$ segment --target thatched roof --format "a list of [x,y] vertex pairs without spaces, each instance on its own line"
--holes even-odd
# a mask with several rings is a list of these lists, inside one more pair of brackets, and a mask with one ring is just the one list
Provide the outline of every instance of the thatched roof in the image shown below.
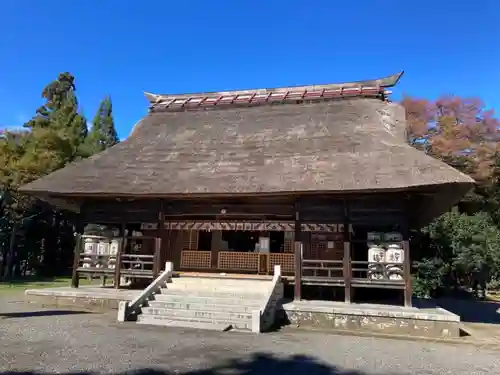
[[64,168],[23,187],[22,191],[37,195],[46,194],[63,196],[76,195],[149,196],[225,195],[230,194],[371,191],[425,187],[449,184],[470,187],[473,182],[471,178],[409,146],[405,141],[405,116],[403,108],[387,101],[385,88],[393,85],[399,80],[399,74],[385,79],[343,84],[232,92],[179,95],[147,95],[151,102],[150,113],[135,126],[133,133],[127,140],[95,156]]

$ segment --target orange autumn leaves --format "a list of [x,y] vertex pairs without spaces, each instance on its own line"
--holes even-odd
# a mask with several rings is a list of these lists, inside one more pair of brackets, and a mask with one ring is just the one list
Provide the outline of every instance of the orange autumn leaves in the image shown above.
[[401,103],[406,108],[408,128],[408,139],[409,143],[433,156],[442,160],[470,175],[479,182],[487,182],[491,177],[496,156],[500,149],[500,122],[492,110],[487,110],[481,100],[474,98],[462,98],[454,96],[445,96],[434,101],[417,98],[405,97]]

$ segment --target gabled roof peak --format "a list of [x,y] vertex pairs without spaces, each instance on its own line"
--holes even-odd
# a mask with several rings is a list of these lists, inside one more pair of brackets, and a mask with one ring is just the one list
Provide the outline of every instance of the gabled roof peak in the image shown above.
[[328,84],[257,89],[181,94],[154,94],[145,92],[145,96],[151,102],[150,111],[153,112],[194,110],[217,106],[252,105],[266,104],[278,102],[300,102],[304,100],[326,100],[335,98],[359,96],[364,97],[379,97],[384,99],[388,93],[385,89],[396,85],[404,72],[402,71],[396,74],[383,78],[353,82]]

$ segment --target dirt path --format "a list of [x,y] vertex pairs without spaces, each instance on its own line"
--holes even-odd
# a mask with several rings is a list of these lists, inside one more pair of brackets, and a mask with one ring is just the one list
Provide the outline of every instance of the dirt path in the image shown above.
[[72,372],[91,371],[106,373],[145,369],[151,374],[153,368],[158,375],[170,373],[186,373],[203,375],[240,373],[247,374],[318,374],[322,375],[389,374],[489,374],[500,373],[499,353],[466,345],[453,345],[423,342],[343,336],[329,334],[280,332],[258,335],[231,333],[207,332],[185,329],[169,329],[139,326],[132,323],[116,324],[114,314],[90,314],[59,310],[43,309],[31,304],[24,303],[22,295],[0,297],[0,371]]

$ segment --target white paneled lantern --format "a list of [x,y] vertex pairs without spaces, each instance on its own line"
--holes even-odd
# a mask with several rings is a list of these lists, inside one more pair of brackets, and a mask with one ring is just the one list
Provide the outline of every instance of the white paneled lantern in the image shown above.
[[384,278],[384,264],[386,255],[385,252],[386,252],[384,248],[375,244],[369,244],[368,255],[368,278],[372,280],[380,280]]
[[93,267],[93,266],[96,262],[98,251],[98,245],[99,241],[95,238],[89,237],[85,237],[83,241],[84,241],[84,253],[83,266],[84,268],[88,268]]
[[395,243],[390,245],[389,244],[386,254],[386,260],[387,264],[386,269],[388,276],[390,280],[404,280],[403,269],[404,255],[404,251],[400,243]]
[[109,245],[109,251],[110,259],[109,257],[108,267],[112,269],[116,268],[116,259],[118,252],[120,243],[118,239],[112,239]]

